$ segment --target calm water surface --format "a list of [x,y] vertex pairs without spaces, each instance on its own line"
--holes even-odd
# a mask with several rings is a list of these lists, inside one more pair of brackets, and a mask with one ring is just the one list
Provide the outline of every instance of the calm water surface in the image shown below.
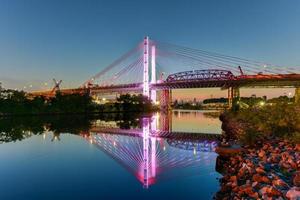
[[6,119],[0,120],[0,199],[119,199],[124,198],[161,199],[212,199],[214,193],[220,188],[217,178],[221,176],[215,171],[216,154],[214,152],[216,137],[221,131],[221,124],[216,114],[206,112],[184,111],[174,111],[171,115],[156,113],[152,116],[139,117],[131,115],[118,117],[112,116],[89,119],[79,117],[48,119],[35,118],[17,119]]

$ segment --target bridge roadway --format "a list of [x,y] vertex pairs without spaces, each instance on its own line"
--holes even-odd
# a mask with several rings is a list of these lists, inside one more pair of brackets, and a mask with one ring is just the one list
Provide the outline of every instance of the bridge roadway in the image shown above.
[[[150,84],[150,88],[156,90],[182,89],[195,88],[209,88],[214,87],[221,88],[225,89],[231,87],[239,87],[237,88],[245,87],[243,88],[250,87],[300,87],[300,74],[289,74],[287,75],[250,75],[238,76],[233,79],[225,80],[226,79],[220,80],[211,80],[207,79],[197,80],[198,79],[190,80],[166,81],[154,84]],[[142,83],[135,83],[133,84],[114,85],[108,86],[97,86],[90,88],[91,94],[101,93],[130,92],[140,92],[144,89]]]
[[[150,84],[150,88],[156,90],[165,90],[195,88],[207,88],[216,87],[220,88],[225,89],[232,87],[240,88],[243,87],[280,87],[300,87],[300,74],[292,74],[272,75],[259,74],[255,75],[251,75],[231,76],[227,78],[216,78],[212,77],[204,78],[206,77],[197,78],[173,80],[168,80],[160,82],[154,84]],[[112,85],[102,86],[95,85],[89,88],[61,89],[61,93],[65,94],[69,94],[89,92],[91,95],[96,94],[104,94],[134,92],[142,92],[143,88],[143,83],[131,83],[129,84]],[[47,96],[54,96],[48,91],[43,91],[39,92],[32,92],[31,95],[36,96],[42,95]]]

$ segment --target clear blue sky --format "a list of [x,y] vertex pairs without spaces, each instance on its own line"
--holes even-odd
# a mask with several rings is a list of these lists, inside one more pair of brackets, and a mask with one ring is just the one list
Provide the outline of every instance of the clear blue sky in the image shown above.
[[197,0],[193,1],[185,0],[178,1],[174,0],[109,0],[105,1],[81,0],[0,0],[0,80],[5,87],[19,88],[33,84],[33,86],[46,82],[51,83],[51,78],[63,79],[65,88],[71,86],[76,87],[114,60],[119,56],[142,40],[145,35],[158,40],[220,53],[259,60],[281,65],[300,66],[300,1],[294,0],[244,0],[209,0],[205,1]]

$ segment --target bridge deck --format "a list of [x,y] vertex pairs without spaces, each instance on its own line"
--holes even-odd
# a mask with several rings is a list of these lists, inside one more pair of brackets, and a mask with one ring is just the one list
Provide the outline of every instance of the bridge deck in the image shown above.
[[[250,75],[236,76],[227,80],[223,79],[218,80],[214,79],[199,79],[183,80],[167,81],[159,83],[154,84],[150,84],[150,89],[160,90],[173,89],[196,88],[206,88],[217,87],[221,88],[236,87],[300,87],[300,74],[293,74],[271,75],[267,75],[260,74],[256,75]],[[142,92],[143,88],[141,83],[132,83],[130,84],[111,85],[105,86],[95,86],[88,89],[84,88],[68,89],[62,89],[60,93],[66,94],[83,93],[88,91],[92,94],[103,93]],[[38,96],[42,95],[47,96],[51,96],[55,95],[48,91],[43,91],[39,92],[32,92],[31,95],[34,96]]]

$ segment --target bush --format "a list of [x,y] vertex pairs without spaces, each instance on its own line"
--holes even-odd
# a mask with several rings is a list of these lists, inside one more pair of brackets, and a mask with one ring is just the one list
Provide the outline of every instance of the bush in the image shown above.
[[268,105],[257,107],[251,107],[247,109],[241,110],[237,112],[230,111],[227,113],[228,117],[233,119],[244,125],[245,134],[240,136],[240,140],[245,143],[254,143],[258,139],[262,137],[275,137],[286,138],[290,139],[294,141],[299,141],[300,135],[300,107],[293,104],[284,103],[280,103],[272,106]]

